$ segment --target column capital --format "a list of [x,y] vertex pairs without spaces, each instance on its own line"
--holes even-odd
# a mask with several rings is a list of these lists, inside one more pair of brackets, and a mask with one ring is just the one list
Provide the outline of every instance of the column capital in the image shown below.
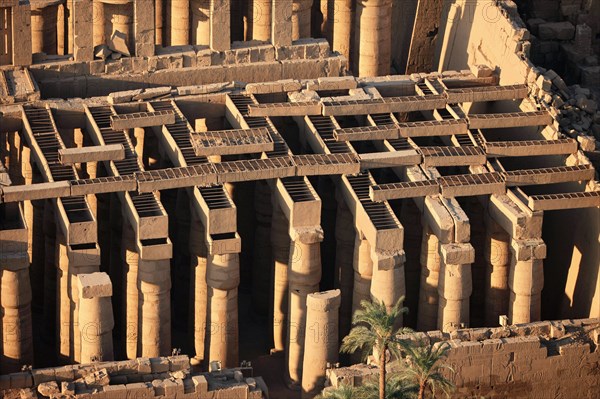
[[547,254],[547,247],[542,239],[518,240],[512,239],[511,244],[512,250],[517,261],[542,260],[546,258]]
[[397,251],[377,251],[373,250],[371,253],[371,257],[373,262],[373,269],[382,271],[385,270],[391,270],[397,268],[401,266],[405,263],[406,257],[405,251],[402,249]]
[[442,259],[445,264],[451,264],[455,265],[462,264],[472,264],[475,260],[475,251],[473,247],[470,243],[451,243],[449,244],[441,244],[439,250]]
[[296,227],[290,228],[290,238],[294,241],[298,241],[304,244],[310,244],[319,243],[323,241],[324,237],[324,233],[321,226],[311,226],[309,227]]
[[80,274],[77,276],[79,297],[83,299],[88,299],[106,297],[111,297],[113,293],[112,290],[112,284],[109,276],[103,272],[97,272],[99,273]]
[[323,312],[325,312],[338,309],[341,303],[341,291],[338,289],[328,291],[312,293],[307,295],[307,309]]

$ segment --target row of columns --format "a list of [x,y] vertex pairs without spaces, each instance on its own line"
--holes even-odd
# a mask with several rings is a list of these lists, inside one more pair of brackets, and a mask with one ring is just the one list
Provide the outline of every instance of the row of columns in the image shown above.
[[[535,253],[536,249],[531,249],[528,242],[524,247],[517,241],[510,238],[509,234],[488,216],[486,222],[486,245],[485,250],[486,268],[485,301],[484,307],[485,325],[489,326],[498,325],[500,315],[507,315],[511,324],[526,323],[539,320],[541,316],[541,291],[543,287],[543,261],[534,255],[524,256],[524,252]],[[440,244],[438,237],[424,224],[421,258],[421,276],[417,324],[417,331],[439,330],[448,331],[469,323],[469,299],[473,288],[471,266],[474,257],[468,252],[457,252],[452,255],[443,255],[445,247],[452,244]],[[542,244],[534,243],[536,247]]]

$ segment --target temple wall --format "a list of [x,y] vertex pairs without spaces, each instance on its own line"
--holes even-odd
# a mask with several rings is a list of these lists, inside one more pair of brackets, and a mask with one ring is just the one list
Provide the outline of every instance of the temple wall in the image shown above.
[[[454,398],[477,397],[510,398],[560,398],[595,397],[600,387],[598,368],[600,361],[598,319],[573,320],[539,322],[508,327],[457,330],[450,334],[434,331],[426,333],[417,333],[419,338],[431,343],[446,341],[451,345],[445,364],[454,370],[447,375],[458,387],[450,397]],[[343,384],[359,385],[365,376],[376,373],[376,369],[365,365],[357,365],[346,368],[329,370],[329,380],[334,387]]]

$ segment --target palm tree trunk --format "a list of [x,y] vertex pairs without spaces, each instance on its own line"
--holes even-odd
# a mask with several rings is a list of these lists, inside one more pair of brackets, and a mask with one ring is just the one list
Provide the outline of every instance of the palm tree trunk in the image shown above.
[[382,399],[386,399],[385,385],[386,377],[386,350],[385,346],[381,349],[379,363],[380,370],[379,387],[379,398]]
[[419,384],[419,388],[418,399],[424,399],[425,397],[425,387],[426,387],[424,383],[420,383],[422,384]]

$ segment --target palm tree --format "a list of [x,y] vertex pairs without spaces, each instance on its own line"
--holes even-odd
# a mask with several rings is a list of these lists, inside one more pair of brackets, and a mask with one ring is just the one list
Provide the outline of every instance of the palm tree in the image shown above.
[[[385,387],[385,399],[395,399],[414,398],[414,394],[416,394],[418,390],[418,386],[399,375],[391,375],[386,378]],[[364,385],[357,389],[358,393],[355,397],[358,398],[370,399],[380,397],[380,390],[379,383],[374,379],[369,379]]]
[[418,399],[424,399],[427,390],[431,391],[434,397],[437,390],[442,390],[447,396],[454,387],[453,383],[443,376],[442,370],[446,369],[453,371],[451,367],[440,363],[446,356],[450,348],[449,344],[445,342],[437,344],[426,345],[422,342],[400,341],[400,344],[405,354],[406,368],[403,369],[402,374],[405,378],[412,379],[418,386]]
[[356,393],[356,388],[352,387],[353,386],[343,384],[336,388],[332,389],[328,389],[319,395],[316,399],[354,399],[357,397]]
[[357,310],[353,317],[353,327],[349,334],[343,340],[340,351],[344,353],[353,353],[360,349],[363,355],[363,360],[367,357],[371,350],[376,351],[379,356],[379,399],[386,399],[386,352],[389,350],[391,354],[399,356],[399,347],[395,336],[408,333],[412,330],[396,326],[401,315],[407,312],[408,308],[401,306],[405,297],[401,297],[394,306],[388,310],[384,302],[377,302],[361,301],[361,305],[362,309]]

